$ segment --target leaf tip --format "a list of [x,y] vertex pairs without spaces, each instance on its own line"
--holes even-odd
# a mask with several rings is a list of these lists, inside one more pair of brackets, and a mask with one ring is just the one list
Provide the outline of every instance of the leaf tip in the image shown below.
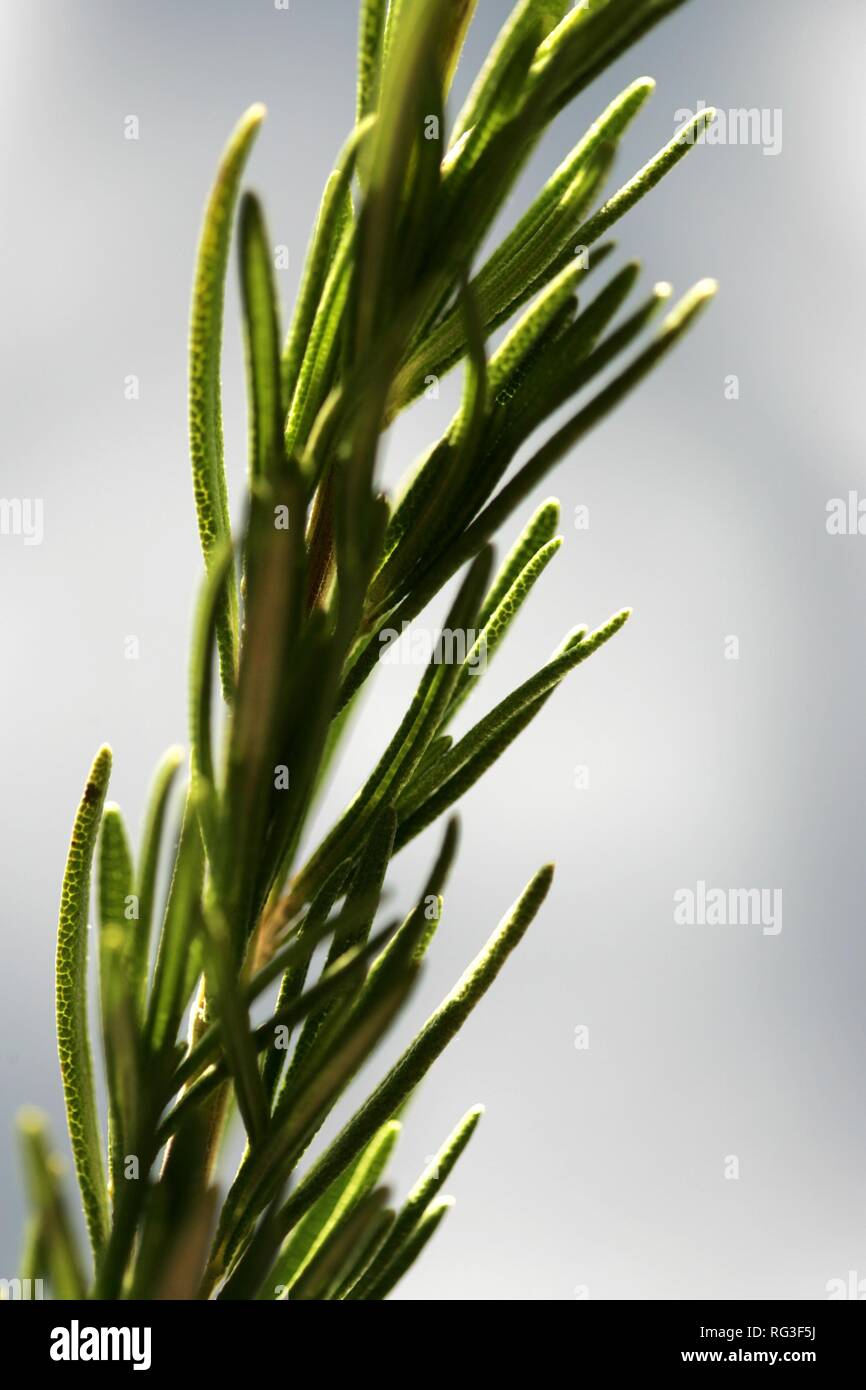
[[680,331],[713,299],[718,289],[718,282],[711,278],[705,278],[695,284],[672,309],[662,324],[662,333],[667,334]]
[[715,120],[718,113],[716,107],[706,107],[695,114],[680,130],[678,137],[682,143],[699,143],[708,128]]
[[267,109],[264,103],[260,102],[255,102],[249,106],[244,114],[243,121],[244,125],[251,128],[259,126],[264,120],[267,114]]
[[586,636],[588,632],[588,625],[584,623],[580,623],[571,628],[567,633],[553,654],[553,659],[563,654],[575,646],[580,644]]
[[555,872],[555,863],[549,862],[539,869],[530,885],[530,889],[534,889],[543,896],[546,895],[553,880]]
[[98,792],[104,792],[111,774],[113,762],[113,755],[112,748],[107,744],[103,744],[96,753],[91,768],[88,781],[88,786],[94,785]]
[[17,1127],[20,1134],[26,1138],[33,1138],[45,1134],[47,1129],[47,1118],[43,1111],[32,1105],[27,1105],[19,1109],[16,1118]]

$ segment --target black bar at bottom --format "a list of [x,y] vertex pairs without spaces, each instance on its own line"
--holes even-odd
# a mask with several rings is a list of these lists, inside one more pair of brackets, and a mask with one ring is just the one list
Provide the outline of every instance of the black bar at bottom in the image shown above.
[[[393,1335],[370,1314],[360,1313],[360,1320],[332,1324],[352,1335],[345,1340],[317,1341],[323,1331],[317,1317],[280,1302],[236,1303],[62,1303],[10,1298],[0,1304],[0,1322],[7,1348],[29,1368],[62,1379],[84,1372],[91,1378],[104,1369],[113,1374],[190,1374],[197,1379],[215,1373],[222,1385],[237,1371],[261,1385],[277,1375],[282,1383],[316,1354],[330,1379],[342,1353],[351,1358],[352,1371],[400,1373],[399,1343],[382,1342],[379,1349],[375,1338]],[[568,1338],[576,1369],[668,1371],[672,1369],[805,1366],[825,1372],[860,1363],[866,1331],[866,1304],[862,1301],[818,1302],[580,1302],[572,1304],[560,1333]],[[495,1312],[450,1314],[438,1303],[420,1330],[425,1380],[437,1360],[445,1373],[466,1375],[479,1354],[484,1363],[518,1344],[537,1358],[539,1330],[535,1324],[523,1330],[510,1314],[508,1327],[498,1331]],[[313,1342],[302,1344],[297,1334],[310,1332]],[[407,1348],[404,1371],[415,1369]],[[455,1317],[454,1337],[449,1335],[448,1322]],[[390,1316],[402,1317],[397,1306],[392,1305]]]

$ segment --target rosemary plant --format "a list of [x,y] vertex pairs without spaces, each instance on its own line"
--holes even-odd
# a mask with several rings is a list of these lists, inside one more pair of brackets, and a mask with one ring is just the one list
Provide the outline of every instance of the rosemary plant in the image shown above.
[[[207,204],[195,271],[190,346],[190,436],[194,492],[206,574],[196,617],[190,668],[190,757],[179,834],[169,835],[172,797],[185,758],[172,749],[156,772],[139,850],[134,855],[119,807],[105,802],[113,757],[106,746],[96,754],[76,816],[62,888],[56,970],[58,1044],[70,1139],[91,1254],[85,1259],[42,1118],[28,1111],[20,1128],[32,1211],[23,1275],[45,1277],[56,1298],[385,1299],[431,1237],[451,1205],[441,1191],[482,1114],[469,1109],[401,1204],[381,1182],[407,1101],[490,986],[544,902],[554,870],[542,866],[439,1007],[331,1142],[304,1164],[311,1141],[410,996],[442,915],[442,893],[457,846],[457,820],[447,819],[428,875],[404,918],[382,924],[380,903],[391,859],[450,809],[538,714],[564,678],[619,631],[629,611],[567,634],[548,662],[459,735],[451,724],[483,682],[469,676],[492,657],[556,551],[557,502],[541,504],[494,573],[491,542],[555,465],[670,353],[714,291],[699,283],[645,336],[671,290],[658,284],[626,311],[640,268],[628,263],[598,288],[589,280],[613,251],[606,234],[696,143],[714,113],[704,110],[609,198],[601,196],[619,140],[654,88],[642,77],[609,103],[493,252],[481,254],[497,212],[548,124],[624,50],[683,0],[519,0],[458,114],[447,116],[448,92],[475,0],[361,0],[357,120],[325,186],[292,319],[284,339],[261,203],[239,187],[264,108],[248,109],[228,142]],[[392,633],[415,621],[457,572],[463,572],[442,633],[470,635],[456,655],[436,647],[398,728],[345,811],[317,845],[304,832],[353,702],[373,673]],[[246,514],[233,532],[223,458],[220,369],[224,290],[234,234],[240,274],[249,402],[249,467]],[[432,381],[459,367],[464,377],[459,409],[392,499],[380,491],[376,466],[383,431]],[[88,927],[93,864],[98,925],[94,935],[107,1105],[100,1116],[88,1032]],[[221,1140],[236,1109],[246,1132],[246,1151],[224,1196],[214,1181]],[[576,395],[575,410],[540,444],[537,431]],[[271,1016],[255,1026],[250,1007],[268,995]]]

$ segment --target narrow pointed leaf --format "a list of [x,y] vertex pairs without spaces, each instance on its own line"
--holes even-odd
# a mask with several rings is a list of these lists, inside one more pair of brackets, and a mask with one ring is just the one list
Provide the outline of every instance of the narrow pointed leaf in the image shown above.
[[[313,899],[298,933],[299,943],[303,943],[308,933],[315,935],[327,918],[345,886],[349,875],[349,864],[344,864],[325,883]],[[309,962],[308,958],[295,965],[289,965],[285,971],[278,995],[277,1012],[291,1007],[301,994],[306,979]],[[274,1097],[287,1055],[287,1049],[271,1048],[266,1056],[263,1071],[263,1079],[268,1095]]]
[[[57,1157],[50,1152],[45,1119],[38,1111],[28,1108],[19,1115],[18,1124],[27,1190],[39,1232],[38,1247],[39,1255],[44,1261],[54,1296],[58,1300],[82,1299],[86,1297],[86,1282],[71,1220],[61,1188],[61,1166]],[[41,1277],[44,1269],[38,1268],[35,1277]]]
[[242,199],[239,218],[239,248],[248,387],[249,466],[251,483],[271,477],[277,460],[282,454],[282,414],[279,316],[273,270],[272,252],[261,206],[253,194],[246,193]]
[[267,1124],[267,1107],[265,1094],[257,1064],[257,1055],[242,987],[237,976],[230,926],[216,903],[207,903],[203,915],[206,977],[208,981],[208,1000],[219,1026],[221,1042],[234,1085],[240,1111],[250,1142],[255,1143],[263,1137]]
[[[366,942],[376,913],[393,847],[398,818],[393,808],[387,807],[372,827],[369,837],[365,844],[346,902],[347,911],[354,913],[360,905],[366,904],[367,908],[351,926],[339,929],[332,937],[324,969],[334,965],[345,951],[362,945]],[[276,1114],[286,1113],[281,1107],[291,1105],[290,1091],[294,1077],[305,1062],[333,1007],[333,1003],[308,1016],[298,1041],[286,1083],[289,1089]]]
[[448,1196],[431,1203],[380,1277],[370,1288],[365,1298],[371,1301],[384,1300],[417,1259],[448,1211],[454,1204],[454,1200]]
[[519,576],[538,551],[552,539],[559,523],[560,505],[557,499],[549,498],[539,506],[505,558],[482,605],[478,620],[481,627],[486,625]]
[[[667,316],[655,341],[547,441],[542,447],[495,496],[452,545],[448,546],[414,591],[377,627],[347,676],[340,696],[343,702],[353,697],[375,664],[378,633],[387,626],[410,622],[426,605],[432,595],[498,530],[510,515],[564,455],[634,389],[672,349],[716,292],[715,281],[700,281]],[[583,366],[584,375],[599,373],[611,359],[621,339],[616,333],[600,345]],[[655,310],[668,289],[662,286],[663,294],[656,294],[621,331],[626,337],[634,333]]]
[[445,722],[453,718],[478,683],[479,675],[485,671],[520,609],[540,576],[562,544],[561,538],[555,538],[540,548],[517,578],[481,631],[461,668],[452,699],[445,716]]
[[328,1189],[291,1234],[273,1271],[273,1285],[285,1285],[290,1298],[294,1297],[292,1290],[307,1266],[321,1247],[376,1185],[383,1173],[402,1129],[398,1121],[389,1121],[374,1137],[355,1163]]
[[[636,387],[676,344],[714,294],[717,286],[711,281],[704,281],[694,288],[672,312],[664,322],[657,339],[569,421],[557,431],[494,498],[472,523],[454,548],[454,553],[440,562],[444,570],[456,563],[455,568],[496,530],[564,455]],[[592,369],[599,372],[612,357],[611,347],[603,343],[597,350],[597,356]],[[641,311],[639,323],[655,310],[659,297],[657,296]],[[413,599],[413,607],[423,598],[423,594]]]
[[422,1218],[425,1211],[441,1190],[472,1136],[483,1113],[483,1106],[475,1106],[463,1117],[437,1154],[432,1159],[411,1190],[384,1242],[376,1252],[372,1262],[346,1297],[352,1301],[369,1297],[369,1292],[387,1280],[389,1267]]
[[[386,796],[393,800],[411,776],[435,734],[457,678],[459,668],[454,664],[438,664],[432,659],[405,716],[391,742],[363,787],[342,817],[298,876],[297,891],[307,893],[315,890],[357,843],[375,811]],[[482,551],[470,568],[446,620],[445,631],[460,633],[473,626],[490,567],[490,551]]]
[[226,542],[213,560],[212,567],[202,586],[196,613],[191,650],[190,673],[190,727],[192,787],[197,808],[204,818],[203,829],[210,853],[216,854],[216,828],[212,818],[215,777],[212,743],[212,697],[213,657],[218,643],[219,611],[223,582],[233,562],[233,548]]
[[95,1261],[101,1256],[109,1223],[108,1202],[89,1038],[87,974],[91,868],[112,762],[111,750],[103,745],[94,760],[74,822],[62,887],[56,954],[56,1016],[58,1049],[69,1132],[85,1217]]
[[357,99],[356,104],[356,123],[377,111],[384,58],[384,44],[385,22],[389,6],[387,0],[361,0],[359,21]]
[[[332,1106],[390,1025],[407,998],[417,975],[417,969],[408,971],[360,1022],[336,1035],[332,1048],[303,1088],[296,1093],[290,1117],[261,1147],[247,1174],[243,1191],[228,1194],[212,1260],[212,1275],[220,1275],[249,1231],[249,1222],[262,1210],[289,1174]],[[269,1218],[267,1239],[275,1255],[294,1221],[285,1222],[281,1208]],[[220,1296],[234,1298],[248,1281],[242,1257]],[[316,1200],[359,1150],[360,1146],[319,1187],[312,1200]],[[303,1215],[312,1204],[311,1200],[297,1215]],[[365,1137],[365,1142],[371,1138],[376,1126]]]
[[[354,227],[346,222],[321,291],[321,301],[310,328],[291,401],[285,432],[285,445],[288,455],[300,454],[307,444],[313,425],[330,389],[335,369],[341,324],[347,299],[355,239]],[[308,464],[307,477],[312,472]]]
[[402,526],[403,534],[393,547],[369,588],[367,602],[372,606],[387,605],[389,595],[399,588],[401,579],[417,565],[423,565],[424,552],[441,543],[441,534],[449,529],[451,518],[476,464],[476,454],[487,417],[488,381],[484,335],[477,304],[467,284],[462,281],[460,297],[468,349],[463,394],[460,408],[448,432],[447,449],[443,450],[437,475],[435,491],[429,489],[421,515],[415,514],[411,529]]
[[556,216],[581,170],[607,144],[617,142],[634,119],[654,90],[655,84],[651,78],[644,77],[629,85],[596,120],[573,150],[553,173],[539,194],[511,232],[495,250],[479,273],[479,280],[485,283],[495,283],[499,273],[525,251],[539,231],[550,218]]
[[[276,1028],[288,1028],[336,994],[350,992],[363,978],[368,959],[376,953],[392,933],[396,924],[389,923],[363,946],[346,953],[317,983],[293,1001],[278,1006],[273,1015],[254,1030],[251,1041],[258,1054],[271,1046]],[[172,1086],[176,1088],[201,1071],[203,1061],[206,1069],[185,1092],[161,1124],[158,1139],[162,1144],[178,1129],[185,1118],[231,1074],[225,1059],[209,1065],[206,1057],[213,1049],[213,1040],[209,1033],[203,1037],[181,1065],[172,1081]]]
[[[224,293],[233,216],[242,170],[265,113],[262,105],[254,105],[241,118],[226,147],[205,212],[198,253],[191,314],[189,392],[189,425],[193,480],[200,535],[205,561],[209,569],[217,546],[231,537],[223,453],[220,373]],[[218,605],[217,636],[223,692],[227,702],[232,698],[236,671],[238,610],[237,591],[233,575],[225,574]]]
[[[477,767],[491,748],[497,748],[497,755],[516,737],[515,722],[530,710],[537,712],[539,699],[553,690],[568,673],[588,658],[621,629],[631,614],[631,609],[625,609],[614,615],[602,626],[576,644],[563,643],[558,653],[535,674],[504,699],[464,736],[441,761],[437,769],[408,790],[398,807],[401,814],[401,826],[396,840],[399,847],[407,842],[406,820],[471,762]],[[456,798],[452,798],[439,805],[439,813]],[[508,735],[507,742],[503,744],[499,740]],[[490,763],[484,762],[485,769]]]
[[570,0],[521,0],[515,6],[498,36],[455,122],[451,142],[456,143],[473,127],[489,118],[498,85],[497,76],[529,37],[538,41],[558,23],[568,9]]
[[703,134],[716,117],[714,108],[707,108],[698,113],[677,131],[670,141],[651,159],[581,227],[577,234],[582,245],[589,247],[662,180],[700,140]]
[[174,782],[183,761],[183,750],[176,746],[167,751],[157,768],[150,791],[138,859],[136,886],[138,909],[132,967],[134,993],[138,1003],[140,1017],[144,1016],[148,978],[150,944],[158,877],[160,850],[169,799]]
[[359,154],[373,123],[365,119],[353,130],[338,160],[337,167],[327,180],[311,243],[306,259],[291,325],[282,356],[283,407],[286,414],[291,407],[312,327],[320,305],[327,274],[337,248],[342,242],[352,216],[352,206],[349,187]]
[[328,1300],[332,1297],[331,1290],[340,1282],[347,1265],[360,1244],[364,1244],[378,1226],[390,1194],[389,1188],[382,1187],[364,1196],[328,1234],[288,1294],[288,1298],[294,1301]]
[[362,1274],[387,1236],[395,1219],[396,1214],[393,1207],[385,1207],[379,1211],[377,1219],[367,1225],[364,1231],[355,1241],[350,1256],[328,1295],[334,1301],[344,1300]]
[[277,1229],[285,1235],[313,1204],[334,1179],[350,1164],[380,1126],[393,1116],[456,1034],[497,976],[508,956],[519,942],[538,911],[549,889],[553,873],[552,867],[547,866],[536,874],[494,934],[408,1048],[349,1122],[307,1172],[276,1218]]
[[202,929],[201,901],[204,873],[204,854],[199,824],[192,797],[188,797],[184,813],[168,898],[158,947],[147,1017],[146,1034],[149,1048],[155,1054],[173,1045],[179,1024],[188,1003],[184,987],[188,980],[186,968],[191,942]]
[[108,1088],[109,1129],[109,1190],[113,1195],[122,1179],[123,1143],[130,1117],[129,1107],[137,1070],[135,1051],[135,1008],[132,967],[135,944],[135,921],[130,919],[130,908],[134,906],[134,867],[127,834],[119,807],[107,803],[104,809],[99,842],[99,969],[102,1033]]

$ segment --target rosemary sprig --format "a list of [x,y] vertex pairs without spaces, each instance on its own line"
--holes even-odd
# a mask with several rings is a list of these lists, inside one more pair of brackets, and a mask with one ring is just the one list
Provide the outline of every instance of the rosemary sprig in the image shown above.
[[[21,1128],[31,1211],[23,1267],[48,1278],[54,1296],[383,1300],[414,1262],[452,1204],[441,1192],[482,1113],[471,1109],[398,1207],[382,1181],[411,1096],[485,994],[541,907],[554,871],[541,868],[453,990],[311,1163],[307,1149],[361,1068],[379,1055],[422,970],[435,969],[434,941],[459,834],[452,816],[421,890],[402,920],[380,921],[393,855],[447,811],[504,753],[566,678],[622,629],[628,608],[593,630],[574,627],[548,661],[458,737],[452,726],[509,632],[560,548],[556,499],[541,504],[495,572],[492,543],[533,491],[678,345],[716,289],[702,280],[651,330],[672,290],[664,283],[635,298],[639,263],[614,268],[608,232],[696,146],[714,113],[704,110],[610,196],[603,193],[621,138],[655,88],[642,76],[613,98],[489,255],[479,252],[526,161],[560,111],[681,0],[599,0],[573,9],[565,0],[518,0],[458,114],[449,111],[449,90],[475,6],[471,0],[360,0],[356,120],[327,180],[285,339],[263,204],[241,182],[265,109],[251,106],[228,141],[207,203],[194,275],[190,349],[190,446],[194,495],[206,572],[190,645],[190,773],[179,831],[166,834],[182,753],[171,749],[158,767],[135,860],[117,807],[104,805],[112,755],[99,750],[75,819],[61,897],[57,955],[58,1047],[72,1150],[95,1269],[86,1274],[41,1120],[28,1113]],[[308,843],[314,799],[333,774],[335,749],[354,726],[355,698],[397,633],[412,628],[453,578],[456,590],[404,716],[343,813],[319,840]],[[236,230],[247,382],[249,452],[246,507],[232,530],[223,447],[220,385],[224,297]],[[463,370],[463,396],[454,418],[389,499],[378,481],[382,437],[397,414],[452,367]],[[91,864],[99,843],[99,1012],[107,1091],[108,1183],[88,1035],[87,994]],[[221,1140],[236,1107],[247,1148],[222,1201],[212,1175]]]

